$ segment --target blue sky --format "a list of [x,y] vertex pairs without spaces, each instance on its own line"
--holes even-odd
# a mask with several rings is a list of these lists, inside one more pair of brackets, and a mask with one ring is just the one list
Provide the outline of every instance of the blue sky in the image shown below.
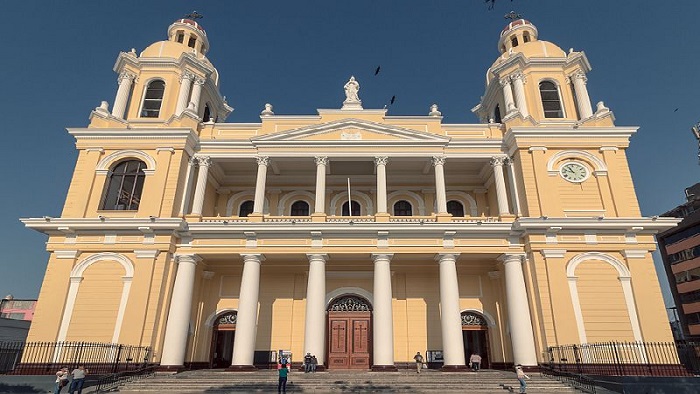
[[[59,216],[75,162],[74,140],[65,132],[66,127],[86,127],[90,111],[103,100],[113,102],[117,85],[113,67],[118,51],[142,50],[151,43],[164,39],[169,23],[194,9],[200,12],[212,46],[209,57],[221,74],[221,91],[235,109],[228,122],[256,122],[265,102],[272,103],[277,114],[313,114],[317,108],[339,108],[344,97],[342,86],[350,75],[355,75],[362,87],[360,93],[365,108],[380,108],[395,94],[396,100],[389,113],[395,115],[425,115],[431,103],[438,103],[447,123],[477,123],[470,110],[483,94],[485,72],[497,56],[498,34],[507,22],[502,16],[513,8],[538,27],[541,38],[563,47],[585,51],[594,69],[588,76],[588,87],[593,104],[602,99],[615,114],[617,125],[641,127],[627,152],[642,212],[649,216],[663,212],[683,202],[683,188],[698,182],[697,144],[689,129],[700,117],[700,79],[698,72],[697,16],[700,6],[697,0],[657,1],[646,0],[626,1],[499,0],[491,12],[481,0],[401,1],[145,1],[6,1],[2,46],[0,110],[5,156],[3,171],[4,186],[0,194],[0,236],[2,240],[0,293],[23,298],[37,297],[46,265],[45,236],[23,227],[18,217]],[[378,78],[372,75],[378,64],[383,68]]]

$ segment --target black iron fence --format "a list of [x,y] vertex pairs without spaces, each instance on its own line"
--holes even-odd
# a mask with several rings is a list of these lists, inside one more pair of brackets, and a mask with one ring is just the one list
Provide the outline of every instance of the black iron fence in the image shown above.
[[148,365],[151,353],[149,347],[103,343],[85,342],[0,342],[0,374],[25,374],[30,375],[53,374],[61,367],[72,369],[80,365],[85,366],[93,374],[108,374],[138,369]]
[[549,347],[547,351],[549,362],[544,366],[550,370],[574,374],[595,375],[638,376],[683,376],[700,374],[700,342],[683,342],[679,343],[663,342],[604,342],[578,345],[569,345]]
[[138,369],[108,374],[99,378],[96,385],[97,386],[96,393],[104,392],[109,392],[123,384],[136,381],[146,377],[152,376],[158,367],[155,365],[145,365]]

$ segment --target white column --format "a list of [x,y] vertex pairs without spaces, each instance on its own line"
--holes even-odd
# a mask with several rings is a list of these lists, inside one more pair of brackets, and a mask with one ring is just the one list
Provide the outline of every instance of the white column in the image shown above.
[[189,95],[191,87],[191,82],[193,78],[194,80],[194,75],[190,73],[183,73],[180,78],[180,87],[177,104],[176,108],[175,115],[179,115],[187,108]]
[[516,109],[514,102],[510,79],[506,77],[499,80],[499,82],[502,87],[504,97],[505,109],[504,116],[509,114],[515,111]]
[[518,110],[520,111],[523,117],[529,116],[524,88],[525,77],[522,72],[515,72],[511,77],[514,89],[515,95],[515,99]]
[[194,84],[190,101],[192,103],[194,103],[194,112],[198,114],[198,110],[200,103],[201,93],[203,84],[205,83],[205,79],[201,78],[197,78],[194,80]]
[[327,255],[323,254],[307,254],[309,261],[309,270],[307,286],[306,301],[304,345],[304,354],[309,353],[317,357],[319,365],[324,365],[325,358],[326,330],[326,280],[325,267]]
[[496,189],[497,199],[499,211],[499,215],[510,214],[508,204],[507,194],[504,175],[503,172],[503,165],[504,157],[493,157],[490,162],[491,166],[493,167],[494,173],[494,178]]
[[388,157],[384,156],[380,157],[375,157],[376,172],[377,178],[377,209],[376,213],[388,213],[387,208],[387,194],[386,165],[388,161]]
[[572,77],[576,99],[578,106],[579,113],[582,119],[586,119],[592,116],[592,108],[586,85],[587,78],[583,72],[578,72],[572,76]]
[[435,175],[436,193],[436,198],[438,213],[447,213],[447,208],[446,191],[444,171],[444,164],[447,159],[443,156],[433,156],[432,161],[434,168]]
[[523,259],[523,255],[513,254],[504,254],[500,258],[503,262],[505,273],[506,297],[508,316],[508,321],[513,351],[514,363],[526,366],[532,366],[537,365],[537,360],[527,291],[526,290],[522,265]]
[[373,254],[372,257],[374,261],[373,305],[374,309],[373,314],[373,366],[394,368],[393,327],[392,296],[392,287],[390,263],[393,254]]
[[188,162],[188,169],[185,175],[184,186],[184,191],[183,196],[180,207],[180,217],[188,213],[186,212],[189,202],[191,198],[192,190],[192,186],[191,184],[197,162],[196,158],[192,157]]
[[445,367],[465,366],[465,360],[461,321],[459,301],[459,295],[458,280],[456,266],[456,259],[460,254],[440,254],[438,257],[439,265],[441,330],[443,343],[442,347]]
[[513,158],[506,157],[503,162],[506,164],[509,175],[510,181],[510,190],[513,202],[514,215],[521,216],[521,209],[520,205],[518,188],[517,183],[517,178],[514,169],[513,162]]
[[134,74],[127,72],[122,72],[119,76],[118,81],[118,85],[119,85],[112,110],[112,115],[118,118],[124,118],[126,107],[131,89],[132,84],[136,77]]
[[198,167],[199,165],[198,176],[194,195],[194,199],[192,207],[192,215],[201,215],[203,207],[208,175],[208,170],[212,163],[210,157],[197,157]]
[[315,213],[324,213],[325,211],[326,178],[326,168],[328,161],[328,157],[324,156],[315,156],[315,162],[317,166],[316,177],[315,207]]
[[256,183],[254,202],[254,206],[253,213],[263,214],[266,182],[267,169],[269,162],[269,157],[265,156],[259,156],[255,159],[257,160],[258,168]]
[[259,291],[260,273],[260,263],[264,260],[264,256],[260,254],[243,254],[244,264],[240,289],[238,311],[237,316],[236,335],[233,349],[232,366],[235,369],[245,369],[253,367],[253,360],[255,348]]
[[192,301],[195,278],[196,266],[198,259],[197,255],[177,255],[176,260],[178,266],[171,299],[161,358],[161,366],[182,366],[184,361],[191,314]]

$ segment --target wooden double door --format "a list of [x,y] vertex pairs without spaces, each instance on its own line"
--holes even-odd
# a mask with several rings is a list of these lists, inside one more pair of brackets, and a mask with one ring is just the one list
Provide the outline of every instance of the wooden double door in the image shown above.
[[478,354],[482,357],[481,368],[490,368],[490,362],[489,345],[488,332],[486,328],[481,329],[469,328],[463,327],[463,332],[462,330],[466,365],[469,365],[469,359],[472,353]]
[[328,349],[328,369],[369,369],[371,365],[370,355],[371,353],[371,312],[343,312],[329,311],[328,316],[328,336],[329,340]]

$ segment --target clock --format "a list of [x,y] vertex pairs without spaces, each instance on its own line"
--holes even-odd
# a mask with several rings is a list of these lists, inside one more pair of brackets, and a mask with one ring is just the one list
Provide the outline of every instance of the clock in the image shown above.
[[588,178],[589,172],[586,166],[580,163],[576,162],[567,162],[560,167],[560,174],[562,178],[570,182],[577,183],[582,182]]

